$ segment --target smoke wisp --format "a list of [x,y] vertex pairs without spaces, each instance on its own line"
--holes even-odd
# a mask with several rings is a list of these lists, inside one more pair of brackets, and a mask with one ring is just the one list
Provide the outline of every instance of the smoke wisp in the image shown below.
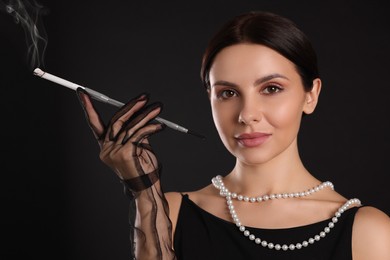
[[42,5],[33,0],[10,0],[7,2],[0,0],[0,11],[4,12],[13,17],[16,24],[19,24],[23,28],[25,35],[25,39],[27,47],[28,61],[31,68],[40,67],[44,65],[44,58],[46,47],[48,42],[45,30],[43,25],[42,16],[48,14],[48,9]]

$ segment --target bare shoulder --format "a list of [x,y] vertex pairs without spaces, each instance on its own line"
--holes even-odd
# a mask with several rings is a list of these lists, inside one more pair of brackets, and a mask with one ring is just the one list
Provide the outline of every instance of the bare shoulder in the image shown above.
[[208,200],[210,195],[213,193],[211,188],[209,184],[208,186],[202,188],[198,190],[186,192],[166,192],[165,195],[166,199],[167,199],[170,210],[170,217],[173,219],[177,219],[177,217],[179,213],[180,208],[183,194],[187,194],[192,201],[196,204],[203,204],[202,202]]
[[374,259],[379,260],[385,260],[390,259],[390,219],[388,215],[375,207],[367,206],[359,209],[356,214],[353,227],[352,247],[354,260],[370,260]]
[[178,216],[182,198],[182,194],[179,192],[167,192],[164,194],[168,203],[169,209],[169,215],[171,219],[172,223],[172,224],[176,224],[176,221]]
[[174,233],[178,219],[182,200],[183,194],[187,194],[193,201],[197,202],[202,195],[207,189],[204,188],[199,190],[188,192],[168,192],[164,193],[166,199],[168,203],[169,209],[169,216],[172,223],[173,233]]
[[164,194],[167,200],[170,210],[178,210],[180,207],[182,196],[183,195],[179,192],[167,192]]

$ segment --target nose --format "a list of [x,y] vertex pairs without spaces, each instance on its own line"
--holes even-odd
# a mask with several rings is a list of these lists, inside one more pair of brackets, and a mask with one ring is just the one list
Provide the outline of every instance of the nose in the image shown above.
[[261,106],[258,101],[257,101],[253,98],[244,98],[246,99],[242,99],[241,109],[239,114],[238,121],[240,124],[251,125],[257,123],[261,121],[263,114],[262,116]]

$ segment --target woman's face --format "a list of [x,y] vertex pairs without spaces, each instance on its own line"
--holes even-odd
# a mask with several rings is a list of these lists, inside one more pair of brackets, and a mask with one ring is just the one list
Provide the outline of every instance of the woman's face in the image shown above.
[[301,79],[293,63],[275,51],[262,45],[254,44],[237,44],[223,49],[216,56],[210,71],[210,87],[209,94],[214,122],[222,141],[228,150],[242,162],[250,165],[264,163],[287,151],[293,151],[296,147],[296,140],[300,125],[302,113],[312,113],[315,107],[322,82],[318,79],[312,82],[314,86],[312,92],[305,92]]

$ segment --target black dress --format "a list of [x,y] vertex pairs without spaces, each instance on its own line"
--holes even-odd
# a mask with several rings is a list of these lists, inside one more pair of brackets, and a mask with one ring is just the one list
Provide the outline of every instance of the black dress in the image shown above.
[[[257,244],[246,237],[240,232],[234,223],[226,221],[211,214],[201,208],[188,198],[188,195],[182,195],[182,201],[178,217],[176,229],[174,236],[174,248],[178,260],[235,259],[260,259],[285,260],[289,259],[310,260],[352,260],[351,242],[353,221],[358,207],[354,207],[347,210],[339,217],[338,221],[328,234],[323,238],[315,243],[301,249],[289,250],[281,250],[269,249]],[[320,222],[299,227],[280,229],[272,229],[246,228],[258,237],[272,242],[274,241],[281,244],[296,244],[320,233],[332,219],[328,219]]]

